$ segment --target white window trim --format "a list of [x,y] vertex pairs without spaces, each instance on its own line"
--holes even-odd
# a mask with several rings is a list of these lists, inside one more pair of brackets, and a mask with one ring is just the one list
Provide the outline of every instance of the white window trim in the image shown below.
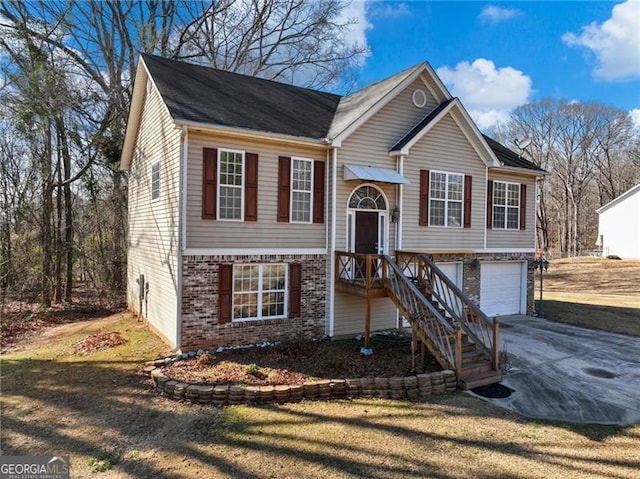
[[[151,164],[151,170],[150,168],[151,173],[150,184],[150,194],[151,202],[155,202],[160,200],[161,194],[161,164],[160,160],[159,160]],[[157,186],[157,197],[154,197],[154,169],[157,165],[157,173],[158,177]]]
[[[389,201],[384,191],[379,188],[374,184],[370,183],[364,183],[354,188],[348,197],[347,201],[346,222],[346,252],[355,252],[355,231],[356,225],[355,216],[355,212],[360,211],[364,211],[379,212],[378,236],[379,254],[388,254],[389,240],[389,231],[390,229],[388,220],[389,214],[389,210],[349,208],[350,199],[357,190],[363,187],[368,186],[372,187],[380,193],[388,209],[389,207]],[[387,226],[381,232],[380,224],[383,223]]]
[[241,322],[262,321],[276,319],[283,319],[288,317],[289,305],[289,268],[287,263],[260,263],[256,264],[252,263],[251,265],[259,267],[258,282],[261,289],[263,276],[264,266],[276,266],[280,265],[284,266],[285,275],[283,315],[263,317],[262,314],[262,303],[263,293],[262,289],[257,290],[258,295],[257,308],[258,316],[249,318],[234,318],[235,306],[235,297],[236,293],[235,286],[235,266],[243,266],[247,264],[245,263],[234,264],[232,279],[233,286],[232,293],[232,322],[241,323]]
[[[504,208],[505,212],[504,218],[504,222],[502,225],[496,226],[495,219],[495,211],[492,211],[492,229],[496,229],[514,231],[520,230],[521,200],[520,196],[521,194],[521,185],[520,183],[498,180],[494,180],[492,204],[492,208],[499,207]],[[518,204],[517,209],[518,212],[517,217],[517,227],[513,228],[508,227],[508,208],[516,208],[508,205],[507,206],[508,190],[509,185],[513,185],[517,186],[517,200]],[[495,198],[496,184],[505,184],[505,203],[500,205],[496,205]]]
[[[246,165],[245,156],[245,152],[246,151],[226,148],[218,148],[217,168],[216,189],[216,216],[219,221],[238,222],[244,222],[245,202],[245,169]],[[240,187],[241,192],[240,219],[232,218],[221,218],[221,212],[220,189],[222,185],[220,180],[221,176],[221,158],[223,153],[242,154],[242,164],[241,179],[242,183]],[[224,186],[229,186],[225,184]]]
[[294,221],[292,218],[289,223],[298,224],[309,224],[313,223],[314,188],[314,183],[315,179],[314,174],[314,160],[300,157],[291,157],[290,164],[290,186],[289,204],[290,218],[294,217],[293,216],[293,195],[294,191],[307,193],[305,190],[294,190],[293,186],[294,164],[294,160],[306,162],[311,164],[311,175],[310,196],[309,217],[309,221]]
[[[464,193],[464,182],[465,175],[461,173],[450,172],[437,170],[429,170],[429,197],[427,206],[429,214],[429,227],[438,228],[464,228],[464,200],[465,202]],[[445,199],[434,198],[435,201],[444,201],[445,206],[444,213],[444,225],[438,225],[432,224],[433,215],[431,213],[432,190],[431,185],[431,179],[433,173],[438,174],[446,174],[445,193]],[[449,182],[449,176],[454,176],[454,175],[462,178],[462,200],[451,200],[448,198],[449,192],[448,188]],[[460,225],[448,225],[448,212],[449,202],[461,203],[461,218]]]

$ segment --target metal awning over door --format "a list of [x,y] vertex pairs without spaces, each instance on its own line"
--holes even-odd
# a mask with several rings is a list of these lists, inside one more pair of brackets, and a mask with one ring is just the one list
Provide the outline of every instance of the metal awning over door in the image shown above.
[[388,183],[395,184],[409,184],[410,182],[404,177],[395,171],[391,169],[367,166],[353,165],[344,164],[343,167],[343,180],[362,180]]

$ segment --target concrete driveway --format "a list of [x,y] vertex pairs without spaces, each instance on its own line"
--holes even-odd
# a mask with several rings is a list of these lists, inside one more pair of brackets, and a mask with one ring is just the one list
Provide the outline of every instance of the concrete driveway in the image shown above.
[[581,423],[593,423],[624,426],[640,422],[640,337],[629,336],[586,329],[557,323],[534,317],[516,315],[500,317],[500,344],[508,353],[510,370],[501,383],[515,391],[509,397],[502,399],[484,399],[496,405],[529,417]]

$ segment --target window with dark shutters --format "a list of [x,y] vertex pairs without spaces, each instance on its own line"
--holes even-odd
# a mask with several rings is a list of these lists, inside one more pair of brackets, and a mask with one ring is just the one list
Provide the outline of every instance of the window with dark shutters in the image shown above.
[[301,285],[302,281],[301,274],[302,269],[301,264],[295,263],[289,265],[289,317],[293,318],[301,316]]
[[203,177],[202,200],[202,219],[216,219],[217,207],[217,183],[217,149],[207,148],[203,148]]
[[493,181],[488,179],[487,188],[487,199],[486,226],[488,229],[492,229],[493,207]]
[[420,170],[420,182],[419,205],[419,226],[428,226],[429,222],[428,214],[429,212],[429,189],[430,179],[429,170]]
[[279,157],[278,182],[278,199],[277,222],[289,222],[290,194],[290,177],[291,157]]
[[471,228],[472,194],[472,177],[469,175],[465,175],[464,180],[464,225],[463,223],[464,228]]
[[245,153],[245,204],[244,221],[257,221],[258,217],[258,154],[252,153]]
[[324,214],[325,192],[325,163],[321,161],[314,161],[314,182],[313,189],[314,193],[313,202],[313,223],[324,223]]
[[233,265],[227,264],[221,264],[219,267],[218,290],[219,294],[218,315],[218,323],[222,324],[231,322],[232,318],[233,290]]

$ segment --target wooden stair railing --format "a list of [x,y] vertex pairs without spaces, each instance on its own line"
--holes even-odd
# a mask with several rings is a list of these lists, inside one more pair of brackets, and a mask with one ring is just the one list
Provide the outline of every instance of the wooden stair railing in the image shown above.
[[497,319],[491,319],[439,269],[430,257],[423,253],[396,252],[396,262],[405,275],[411,278],[429,301],[440,310],[451,325],[459,325],[462,332],[476,347],[476,352],[457,355],[457,360],[466,359],[468,363],[456,368],[458,379],[475,377],[474,383],[482,382],[480,376],[486,376],[483,381],[487,384],[500,381],[502,377],[499,368],[499,324]]
[[455,327],[448,322],[437,308],[426,298],[412,281],[404,275],[402,270],[386,254],[383,257],[386,274],[384,274],[384,285],[389,297],[411,325],[414,330],[436,359],[444,368],[456,369],[456,350],[460,348],[455,343],[460,334]]
[[409,322],[416,334],[442,367],[455,370],[460,385],[465,389],[498,382],[503,378],[499,370],[498,322],[487,317],[435,264],[428,256],[420,253],[397,252],[395,262],[388,255],[366,255],[354,253],[336,252],[336,287],[347,287],[349,293],[380,298],[380,293],[390,298],[401,313]]

